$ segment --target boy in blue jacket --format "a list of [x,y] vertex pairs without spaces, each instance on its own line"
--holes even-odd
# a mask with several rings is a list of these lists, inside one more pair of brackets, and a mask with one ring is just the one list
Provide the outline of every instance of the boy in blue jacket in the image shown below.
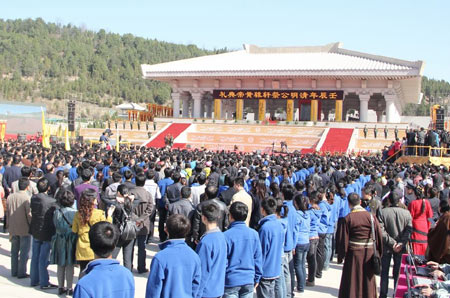
[[293,200],[296,190],[292,184],[285,184],[282,188],[282,192],[284,199],[283,206],[286,206],[288,210],[287,215],[288,222],[284,245],[283,266],[283,273],[286,286],[286,298],[294,297],[295,274],[294,270],[293,251],[295,250],[297,242],[297,236],[296,227],[298,223],[298,219],[296,214],[296,210],[293,203]]
[[211,202],[202,206],[202,215],[201,220],[205,225],[206,231],[196,248],[196,251],[200,258],[202,272],[200,286],[198,292],[197,297],[220,297],[224,295],[225,281],[225,275],[227,263],[227,246],[224,234],[221,231],[218,227],[217,222],[220,217],[220,208],[215,202]]
[[330,218],[331,208],[325,197],[325,192],[323,188],[319,188],[317,195],[318,206],[322,212],[319,222],[318,228],[319,241],[317,249],[317,263],[316,278],[322,278],[322,271],[325,263],[327,246],[331,245],[331,234],[327,234]]
[[167,219],[166,228],[169,239],[159,245],[161,251],[156,254],[152,261],[146,289],[146,298],[164,298],[175,297],[180,298],[197,297],[201,276],[201,269],[200,260],[197,254],[186,244],[185,239],[190,230],[191,226],[188,218],[179,214],[174,214]]
[[95,256],[95,260],[90,262],[85,270],[86,275],[79,280],[73,293],[73,297],[80,298],[104,297],[119,298],[123,298],[134,297],[135,291],[135,286],[134,279],[130,271],[118,263],[120,262],[112,258],[112,253],[118,241],[120,234],[116,226],[108,222],[98,222],[91,227],[89,233],[90,246],[93,251]]
[[270,298],[275,297],[275,281],[279,278],[281,271],[281,262],[283,250],[285,234],[284,229],[280,221],[277,220],[276,212],[277,208],[277,201],[273,198],[269,198],[261,202],[261,213],[264,217],[259,221],[260,228],[258,233],[260,238],[262,251],[262,264],[263,268],[261,280],[257,289],[258,298]]
[[225,289],[224,298],[238,297],[243,298],[249,298],[253,297],[253,293],[254,287],[257,287],[262,274],[262,260],[260,240],[256,231],[247,227],[245,223],[248,213],[248,206],[241,202],[235,202],[230,207],[230,225],[228,230],[224,233],[227,244],[227,258],[228,262],[226,271],[225,284]]

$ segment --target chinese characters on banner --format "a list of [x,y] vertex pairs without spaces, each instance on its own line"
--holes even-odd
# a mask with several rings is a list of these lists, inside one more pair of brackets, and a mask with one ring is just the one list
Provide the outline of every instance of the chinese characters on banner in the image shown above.
[[252,99],[256,100],[263,99],[293,99],[316,100],[343,100],[344,92],[341,90],[213,90],[213,98],[218,99]]

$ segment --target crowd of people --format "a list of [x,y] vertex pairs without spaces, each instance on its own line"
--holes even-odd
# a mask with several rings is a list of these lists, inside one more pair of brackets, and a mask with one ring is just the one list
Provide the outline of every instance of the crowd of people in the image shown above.
[[[43,290],[58,288],[58,294],[68,294],[77,297],[135,297],[134,280],[131,272],[148,275],[145,297],[252,297],[255,290],[258,297],[293,297],[295,292],[302,293],[328,270],[334,258],[343,265],[339,297],[378,297],[375,276],[379,268],[381,277],[379,297],[387,297],[390,262],[394,260],[393,275],[395,283],[398,279],[401,257],[409,248],[415,255],[425,255],[438,276],[446,275],[450,256],[449,168],[430,164],[416,165],[385,163],[381,155],[366,156],[301,154],[297,152],[285,154],[266,154],[217,151],[137,147],[123,148],[118,152],[100,145],[73,144],[69,152],[58,146],[48,149],[35,142],[8,141],[1,144],[0,152],[1,196],[4,204],[0,209],[11,240],[11,276],[19,278],[29,278],[31,287],[38,286]],[[447,297],[450,284],[444,281],[421,287],[424,296]],[[160,250],[154,257],[149,268],[146,263],[146,244],[158,241]],[[57,264],[58,285],[51,285],[47,268],[49,264]],[[73,291],[75,267],[80,267],[78,281]],[[27,275],[27,263],[31,251],[31,270]],[[134,248],[137,247],[137,267],[134,267]],[[123,267],[117,260],[122,249]],[[159,237],[154,234],[156,218]],[[377,256],[382,268],[375,267]]]
[[[450,133],[445,130],[435,130],[431,129],[427,130],[422,127],[419,129],[406,129],[405,136],[401,140],[398,136],[398,129],[395,130],[395,139],[390,146],[385,146],[383,153],[383,160],[391,159],[391,163],[403,155],[414,156],[423,156],[450,157]],[[386,139],[387,137],[387,133],[385,133]]]

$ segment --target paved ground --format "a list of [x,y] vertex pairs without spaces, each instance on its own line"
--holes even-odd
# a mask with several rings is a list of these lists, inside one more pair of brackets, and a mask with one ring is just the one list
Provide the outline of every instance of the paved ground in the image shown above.
[[[8,234],[0,232],[0,297],[4,298],[23,297],[30,297],[34,298],[45,297],[51,297],[57,295],[57,290],[51,290],[43,291],[36,287],[33,288],[29,286],[30,279],[18,279],[10,276],[10,243],[8,239]],[[316,279],[316,286],[311,288],[307,288],[304,294],[296,293],[295,297],[315,297],[313,298],[337,297],[340,283],[341,273],[342,266],[332,262],[329,270],[323,273],[323,279]],[[145,291],[147,279],[147,274],[141,275],[134,272],[136,287],[136,297],[145,297]],[[156,243],[147,245],[147,266],[149,269],[150,263],[152,258],[158,250]],[[50,265],[48,269],[49,270],[51,283],[57,284],[56,273],[56,265]],[[79,270],[75,268],[75,276],[78,276]],[[0,231],[3,231],[3,226],[1,226]],[[134,260],[137,262],[137,255]],[[392,279],[390,282],[392,288]],[[122,258],[120,253],[119,258]],[[76,282],[77,278],[73,280]],[[28,267],[30,262],[29,260]]]

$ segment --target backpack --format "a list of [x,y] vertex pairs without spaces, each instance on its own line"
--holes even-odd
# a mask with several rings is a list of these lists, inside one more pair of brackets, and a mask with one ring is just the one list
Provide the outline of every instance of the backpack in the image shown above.
[[120,240],[123,241],[129,241],[135,239],[137,235],[137,233],[139,229],[136,224],[136,222],[129,217],[124,208],[123,209],[123,214],[125,215],[125,219],[121,222],[119,226],[120,236]]

